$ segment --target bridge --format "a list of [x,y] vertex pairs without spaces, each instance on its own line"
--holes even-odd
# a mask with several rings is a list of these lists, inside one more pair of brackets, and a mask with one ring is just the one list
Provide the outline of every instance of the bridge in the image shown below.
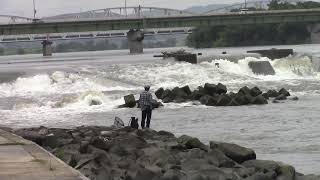
[[[320,22],[320,9],[299,9],[297,10],[258,11],[256,11],[241,13],[216,13],[201,15],[194,15],[183,12],[173,15],[151,17],[141,16],[134,17],[122,16],[118,16],[114,18],[102,18],[102,17],[91,19],[68,20],[68,19],[61,21],[52,20],[50,21],[42,20],[31,23],[21,23],[0,25],[0,36],[19,35],[42,34],[43,39],[39,38],[39,40],[43,40],[43,45],[45,50],[48,46],[48,52],[51,43],[49,39],[56,39],[51,37],[46,34],[51,34],[77,32],[102,32],[115,31],[122,30],[127,31],[131,29],[126,35],[129,41],[130,52],[137,53],[142,52],[142,41],[144,36],[142,31],[148,31],[148,29],[155,29],[160,30],[166,28],[189,28],[186,32],[190,32],[190,29],[200,26],[216,26],[225,25],[248,24],[282,23],[303,22],[315,23]],[[94,37],[98,37],[100,33],[96,33],[96,35],[87,35],[87,38]],[[47,35],[48,38],[44,41],[43,35]],[[108,14],[107,11],[102,10],[103,14]],[[34,41],[37,38],[33,38]]]

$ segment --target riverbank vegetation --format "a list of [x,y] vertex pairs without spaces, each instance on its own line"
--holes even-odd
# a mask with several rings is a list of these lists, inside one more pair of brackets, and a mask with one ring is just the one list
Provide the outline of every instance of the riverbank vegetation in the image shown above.
[[[242,46],[265,45],[284,45],[295,44],[310,43],[310,33],[308,30],[308,23],[281,23],[279,24],[269,24],[247,25],[230,25],[226,26],[204,27],[199,27],[190,35],[188,37],[186,41],[187,45],[191,47],[200,48],[220,47],[229,46]],[[298,2],[294,4],[287,2],[282,2],[278,0],[273,0],[269,3],[268,8],[270,10],[297,9],[320,8],[320,3],[316,2],[309,1],[305,2]],[[252,10],[265,10],[263,9],[249,9]],[[236,12],[236,10],[234,9],[231,11]]]

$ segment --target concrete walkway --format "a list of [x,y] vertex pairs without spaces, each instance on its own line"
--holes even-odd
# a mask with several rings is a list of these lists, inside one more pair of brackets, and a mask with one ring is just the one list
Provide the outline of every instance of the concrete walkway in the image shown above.
[[20,137],[7,132],[0,129],[0,180],[88,180],[88,178],[84,177],[81,173],[72,168],[36,144],[30,141],[24,139]]

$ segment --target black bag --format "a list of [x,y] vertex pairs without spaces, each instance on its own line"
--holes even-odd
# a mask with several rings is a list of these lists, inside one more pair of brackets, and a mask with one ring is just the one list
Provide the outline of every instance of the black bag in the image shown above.
[[131,128],[133,128],[138,129],[139,127],[138,119],[139,118],[131,117],[130,123],[129,123]]

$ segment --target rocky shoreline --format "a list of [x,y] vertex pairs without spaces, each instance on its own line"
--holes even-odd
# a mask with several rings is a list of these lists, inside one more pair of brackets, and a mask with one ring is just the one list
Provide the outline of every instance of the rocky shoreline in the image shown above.
[[63,129],[42,127],[11,130],[14,133],[24,138],[35,142],[46,149],[65,162],[82,173],[89,178],[93,180],[319,180],[320,176],[312,175],[304,175],[295,171],[294,167],[280,162],[264,160],[257,160],[254,150],[230,143],[211,141],[208,145],[203,143],[197,138],[184,135],[177,137],[172,133],[165,131],[155,131],[151,129],[134,129],[130,127],[114,127],[83,126],[72,129]]

